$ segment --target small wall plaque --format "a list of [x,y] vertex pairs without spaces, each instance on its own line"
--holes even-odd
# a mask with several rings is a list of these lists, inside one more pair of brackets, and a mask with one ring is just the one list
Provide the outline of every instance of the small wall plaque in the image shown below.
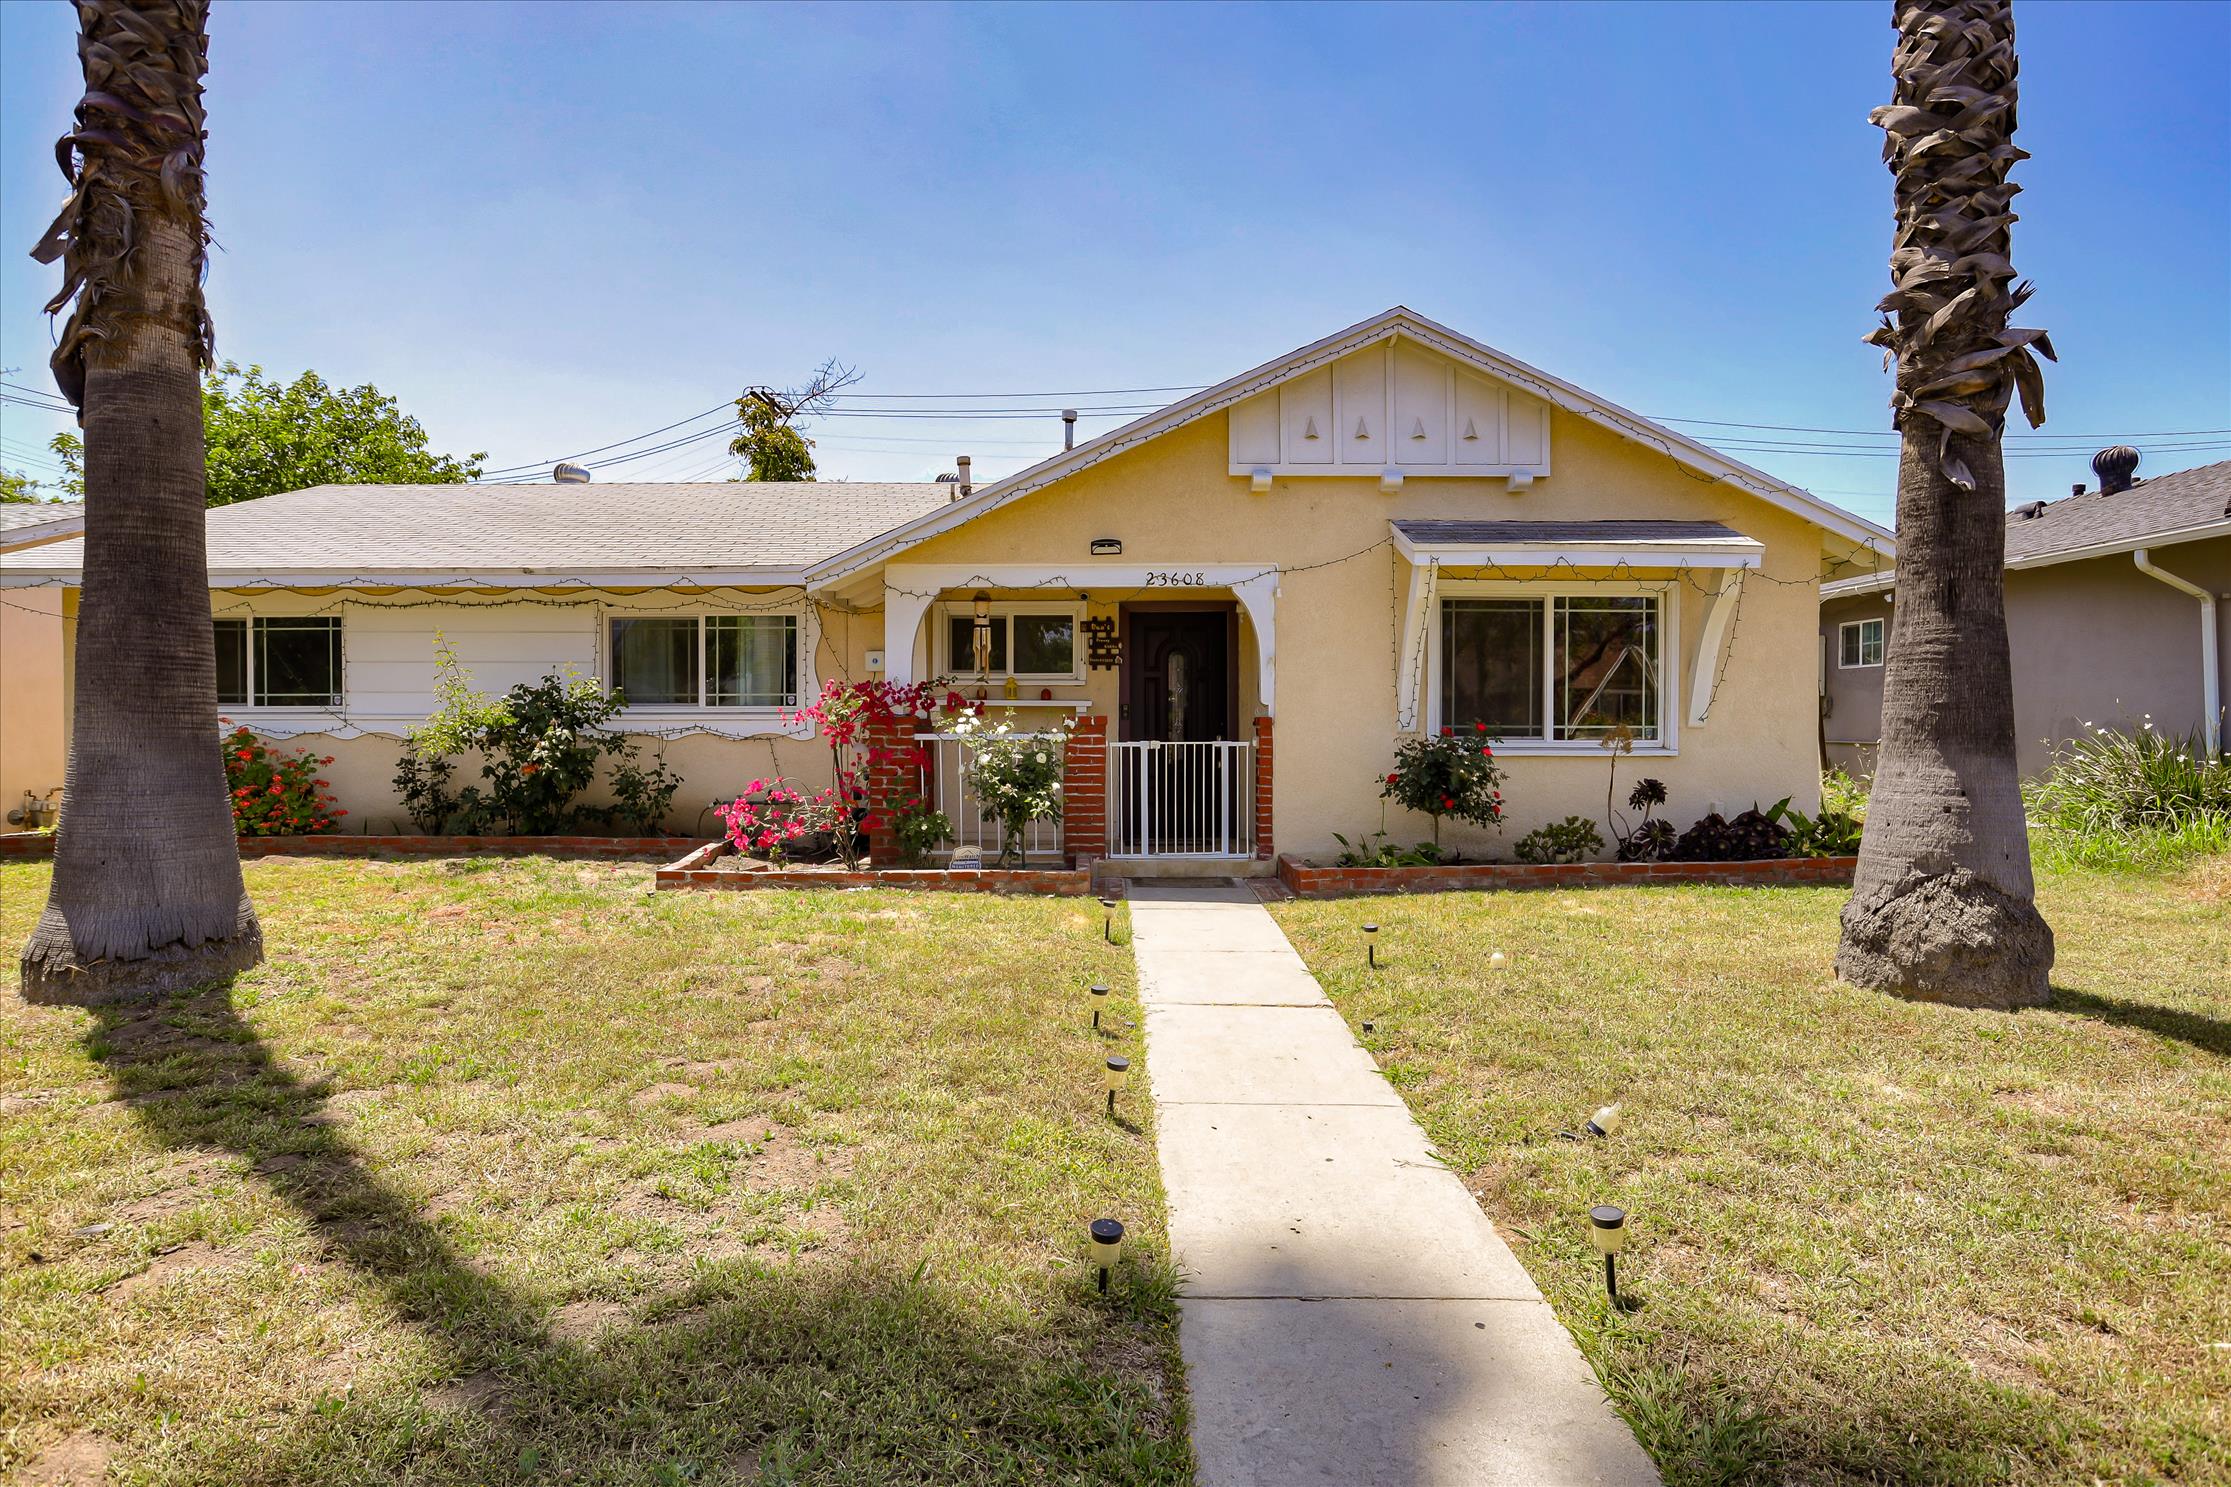
[[1107,670],[1120,668],[1122,661],[1121,641],[1117,632],[1117,622],[1111,618],[1086,618],[1083,625],[1087,643],[1087,660],[1091,670]]

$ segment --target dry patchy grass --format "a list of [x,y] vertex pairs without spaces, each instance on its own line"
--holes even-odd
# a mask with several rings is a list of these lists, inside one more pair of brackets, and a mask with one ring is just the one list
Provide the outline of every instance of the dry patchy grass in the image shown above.
[[[1101,944],[1097,906],[1052,901],[843,893],[651,895],[647,869],[527,859],[406,863],[268,860],[247,868],[272,955],[231,987],[134,1014],[3,1005],[0,1021],[0,1473],[142,1484],[1186,1482],[1190,1471],[1151,1133],[1102,1119],[1082,986],[1114,983],[1119,1017],[1136,1020],[1128,953]],[[1083,1222],[1106,1212],[1130,1221],[1142,1263],[1102,1302],[1081,1262]],[[20,944],[45,895],[44,865],[0,864],[0,936]]]
[[[2009,1016],[1918,1005],[1840,986],[1830,974],[1840,890],[1656,889],[1456,895],[1278,906],[1279,919],[1373,1051],[1577,1336],[1671,1483],[2194,1483],[2231,1481],[2231,917],[2224,913],[2228,863],[2217,859],[2171,875],[2048,873],[2040,897],[2060,943],[2054,1006]],[[1627,1318],[1609,1314],[1587,1235],[1586,1207],[1609,1200],[1629,1209],[1634,1236],[1623,1273],[1648,1304]],[[1610,1099],[1623,1099],[1628,1124],[1612,1141],[1580,1143],[1557,1138]],[[1365,972],[1355,924],[1376,918],[1387,969]],[[1513,958],[1500,976],[1486,966],[1496,948]]]

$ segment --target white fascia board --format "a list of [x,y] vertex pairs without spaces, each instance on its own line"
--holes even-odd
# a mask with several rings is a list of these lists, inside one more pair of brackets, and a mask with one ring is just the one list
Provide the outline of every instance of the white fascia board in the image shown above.
[[1403,336],[1528,391],[1558,407],[1636,441],[1658,447],[1680,463],[1768,501],[1887,558],[1895,552],[1892,532],[1638,415],[1399,306],[1245,372],[1005,478],[811,566],[809,576],[818,588],[1067,476],[1377,342]]
[[[2132,537],[2125,537],[2009,560],[2007,570],[2028,570],[2099,557],[2120,555],[2145,547],[2159,548],[2231,535],[2231,518],[2190,527]],[[1895,587],[1895,569],[1876,574],[1836,580],[1822,585],[1821,596],[1825,600]]]
[[1622,542],[1520,542],[1490,545],[1423,544],[1396,529],[1393,540],[1397,549],[1410,563],[1435,562],[1443,567],[1567,565],[1581,567],[1631,566],[1636,567],[1749,568],[1760,567],[1764,545],[1750,538],[1644,543]]

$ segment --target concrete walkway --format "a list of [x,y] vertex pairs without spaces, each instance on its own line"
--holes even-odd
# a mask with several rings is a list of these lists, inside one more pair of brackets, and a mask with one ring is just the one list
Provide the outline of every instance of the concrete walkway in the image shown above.
[[1656,1474],[1549,1307],[1456,1176],[1438,1162],[1416,1122],[1248,887],[1133,880],[1130,904],[1173,1245],[1185,1281],[1181,1329],[1202,1487],[1293,1487],[1297,1484],[1559,1487],[1656,1484]]

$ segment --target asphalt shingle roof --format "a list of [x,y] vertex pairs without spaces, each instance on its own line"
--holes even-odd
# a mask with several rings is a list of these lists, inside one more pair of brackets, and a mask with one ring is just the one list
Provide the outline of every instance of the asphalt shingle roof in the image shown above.
[[2006,546],[2008,562],[2032,560],[2064,551],[2120,542],[2139,545],[2146,539],[2231,518],[2231,460],[2141,480],[2128,490],[2105,496],[2095,490],[2045,503],[2040,515],[2026,517],[2020,507],[2008,512]]
[[[586,483],[512,485],[327,485],[210,509],[207,522],[208,560],[212,572],[513,574],[544,571],[692,573],[753,568],[798,568],[835,554],[945,504],[954,487],[939,483],[774,482]],[[82,544],[73,540],[12,555],[9,567],[75,569]]]
[[0,545],[16,539],[27,529],[81,521],[85,510],[82,502],[57,502],[33,501],[0,503]]

